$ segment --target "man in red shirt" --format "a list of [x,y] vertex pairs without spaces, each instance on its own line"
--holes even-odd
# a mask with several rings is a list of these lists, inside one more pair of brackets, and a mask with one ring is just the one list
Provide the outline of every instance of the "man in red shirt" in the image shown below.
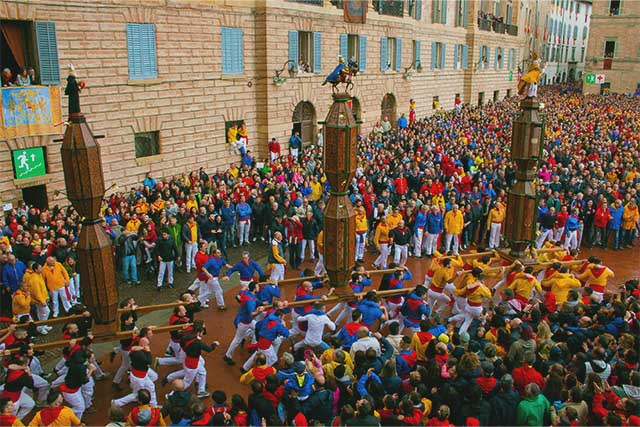
[[525,388],[529,383],[536,383],[542,390],[544,387],[544,380],[541,374],[532,366],[536,357],[534,352],[528,351],[523,355],[523,364],[519,367],[514,369],[512,373],[516,390],[517,389],[521,396],[524,396]]
[[276,138],[272,138],[268,145],[269,152],[270,154],[270,158],[272,162],[276,160],[280,157],[281,150],[280,148],[280,144],[277,140]]

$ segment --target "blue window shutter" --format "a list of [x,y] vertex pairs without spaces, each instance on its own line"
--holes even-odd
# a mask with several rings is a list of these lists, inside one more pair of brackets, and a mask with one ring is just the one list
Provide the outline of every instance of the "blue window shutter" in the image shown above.
[[366,71],[366,47],[367,37],[363,35],[359,35],[359,70],[363,72]]
[[288,48],[288,59],[294,62],[295,66],[297,66],[299,58],[298,49],[298,31],[289,31],[288,36],[289,47]]
[[442,5],[441,3],[442,11],[442,19],[441,23],[444,24],[448,23],[447,22],[447,0],[442,0]]
[[436,42],[432,42],[431,51],[431,68],[432,70],[436,68],[437,54],[437,44]]
[[142,56],[142,79],[153,79],[158,77],[157,69],[156,50],[155,27],[153,24],[140,24]]
[[322,71],[322,32],[313,32],[314,44],[314,57],[313,72],[318,73]]
[[126,28],[127,36],[128,60],[129,79],[131,80],[142,79],[142,64],[141,51],[140,28],[139,24],[132,24],[128,23]]
[[60,84],[60,75],[55,22],[39,21],[35,21],[36,35],[36,40],[38,52],[38,58],[40,67],[41,85],[55,85]]
[[446,43],[442,43],[441,45],[441,49],[440,68],[443,69],[445,68],[446,60]]
[[395,69],[399,71],[401,69],[402,61],[402,39],[400,38],[396,38],[396,42],[395,63]]
[[462,67],[463,69],[467,69],[468,67],[468,47],[467,45],[463,45],[462,48]]
[[459,56],[458,51],[461,45],[455,45],[454,48],[454,69],[458,69],[458,60]]
[[382,36],[381,40],[380,57],[380,70],[383,72],[387,70],[387,38]]
[[340,55],[347,61],[349,60],[348,55],[348,35],[343,33],[344,34],[340,34]]
[[463,13],[462,26],[466,28],[468,24],[468,0],[460,0],[463,4]]
[[422,18],[422,0],[416,0],[415,6],[416,8],[416,12],[415,16],[417,20],[421,20]]
[[221,28],[222,40],[222,73],[232,75],[242,74],[244,71],[244,66],[243,59],[244,55],[243,50],[243,32],[241,28],[225,27]]
[[414,61],[416,69],[421,63],[421,41],[417,40],[415,42],[415,56]]

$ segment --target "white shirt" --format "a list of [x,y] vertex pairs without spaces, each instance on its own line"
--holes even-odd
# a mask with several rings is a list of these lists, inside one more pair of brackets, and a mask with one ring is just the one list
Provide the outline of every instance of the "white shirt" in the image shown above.
[[355,359],[355,353],[360,350],[365,352],[372,347],[375,351],[378,358],[381,354],[381,349],[379,341],[375,337],[371,337],[367,336],[368,337],[361,338],[355,342],[352,346],[350,350],[351,359]]
[[335,325],[326,314],[319,315],[312,313],[296,318],[298,322],[305,321],[307,322],[307,330],[304,341],[306,345],[315,346],[319,346],[322,340],[325,325],[332,331],[334,331],[336,327]]

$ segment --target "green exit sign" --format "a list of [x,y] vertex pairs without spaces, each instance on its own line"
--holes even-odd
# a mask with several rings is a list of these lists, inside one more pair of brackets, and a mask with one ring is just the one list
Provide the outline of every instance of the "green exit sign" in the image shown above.
[[35,147],[16,150],[12,152],[13,164],[16,179],[24,179],[37,177],[46,175],[46,165],[44,147]]

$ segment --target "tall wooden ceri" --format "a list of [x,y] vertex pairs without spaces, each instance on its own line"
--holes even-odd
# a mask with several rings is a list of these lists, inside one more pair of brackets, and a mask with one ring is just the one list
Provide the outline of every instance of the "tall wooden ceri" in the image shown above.
[[355,250],[355,215],[349,196],[348,189],[351,181],[355,174],[357,163],[356,151],[357,137],[357,129],[360,123],[354,118],[350,105],[351,96],[347,93],[334,93],[333,98],[333,103],[330,108],[325,121],[321,123],[324,130],[324,154],[323,165],[330,188],[324,215],[324,260],[331,287],[344,287],[349,279],[354,264]]
[[526,256],[527,247],[535,241],[536,226],[536,214],[537,208],[535,182],[539,162],[541,158],[544,138],[544,124],[540,110],[540,104],[535,97],[523,99],[520,104],[521,110],[519,117],[513,122],[511,145],[511,156],[516,165],[516,181],[508,193],[504,235],[509,244],[509,251],[504,253],[507,258],[523,260]]
[[118,297],[111,240],[101,225],[100,210],[105,190],[100,148],[84,116],[80,111],[78,86],[74,76],[67,79],[67,93],[69,97],[69,116],[68,123],[64,136],[61,151],[67,197],[83,219],[78,244],[78,262],[80,271],[82,299],[89,309],[97,323],[110,323],[116,321]]

